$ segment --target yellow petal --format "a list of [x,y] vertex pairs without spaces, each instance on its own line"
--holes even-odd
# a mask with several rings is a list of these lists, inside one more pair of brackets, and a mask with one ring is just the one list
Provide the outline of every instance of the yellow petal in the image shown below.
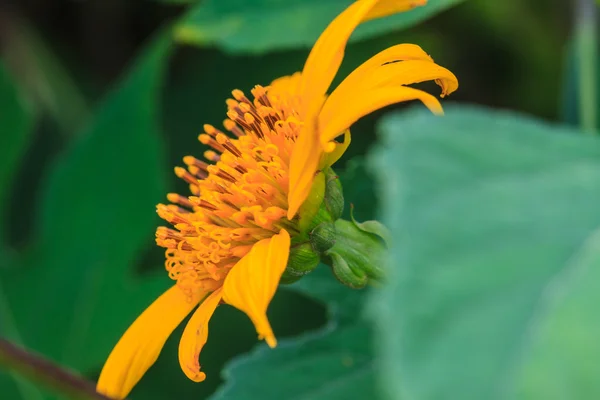
[[345,47],[352,33],[361,22],[409,10],[417,6],[426,4],[426,0],[358,0],[352,4],[334,19],[320,36],[311,51],[304,66],[301,92],[304,100],[308,103],[323,98],[340,66],[343,59]]
[[282,93],[287,95],[285,96],[291,96],[295,95],[299,93],[300,84],[301,80],[301,75],[300,71],[288,76],[284,76],[274,80],[270,85],[269,93]]
[[206,378],[206,374],[200,371],[199,357],[200,353],[208,338],[208,323],[220,301],[222,297],[222,289],[220,288],[215,291],[203,301],[194,313],[187,324],[180,341],[178,354],[181,368],[188,378],[196,382],[201,382]]
[[364,21],[383,17],[397,13],[402,12],[408,11],[418,6],[422,6],[426,4],[428,0],[380,0],[369,12],[365,17]]
[[349,146],[351,141],[351,135],[349,129],[344,132],[344,139],[342,143],[335,143],[335,149],[331,152],[323,154],[325,155],[321,159],[319,167],[321,170],[331,166],[340,159]]
[[200,295],[189,298],[178,286],[173,286],[152,303],[134,322],[121,338],[109,356],[101,372],[97,385],[98,392],[112,398],[119,399],[124,399],[144,374],[156,360],[165,342],[172,332],[200,301]]
[[355,2],[334,19],[320,36],[311,51],[303,68],[301,90],[303,100],[307,105],[314,101],[321,101],[328,89],[343,59],[345,46],[351,34],[379,0],[360,0]]
[[[332,119],[336,119],[346,106],[348,99],[362,93],[367,93],[379,88],[394,87],[433,80],[442,88],[442,97],[455,91],[458,87],[458,80],[452,72],[430,61],[418,60],[409,60],[382,65],[358,76],[353,73],[339,85],[326,102],[319,117],[319,126],[321,130],[321,142],[331,140],[331,132],[324,133],[323,129]],[[341,130],[336,136],[342,132]]]
[[309,194],[311,189],[313,180],[315,175],[318,170],[319,162],[323,153],[323,149],[320,143],[320,135],[316,128],[317,115],[320,110],[320,104],[313,103],[308,113],[307,119],[302,127],[293,149],[290,161],[290,183],[288,197],[288,211],[287,218],[291,220],[295,215]]
[[275,347],[277,343],[266,315],[266,311],[279,283],[281,277],[287,265],[290,247],[290,237],[286,230],[282,231],[269,239],[264,239],[256,243],[250,252],[239,261],[231,270],[225,280],[223,288],[223,297],[224,301],[246,313],[254,324],[260,339],[265,339],[269,347]]
[[331,114],[330,119],[319,123],[322,128],[322,141],[331,141],[360,118],[374,111],[389,105],[410,100],[419,100],[435,114],[443,114],[443,110],[438,100],[433,96],[423,91],[408,87],[384,87],[365,92],[360,92],[337,102],[338,109],[336,114]]
[[358,86],[364,86],[362,83],[366,78],[372,75],[377,74],[384,65],[401,61],[414,60],[429,61],[433,63],[433,59],[417,45],[411,44],[401,44],[393,46],[382,51],[364,62],[342,81],[332,94],[333,97],[342,96],[349,90],[354,90]]
[[455,75],[447,69],[432,62],[419,60],[411,60],[384,65],[377,69],[374,73],[362,80],[362,86],[369,89],[386,86],[407,85],[433,80],[442,88],[441,98],[451,94],[458,88],[458,81]]

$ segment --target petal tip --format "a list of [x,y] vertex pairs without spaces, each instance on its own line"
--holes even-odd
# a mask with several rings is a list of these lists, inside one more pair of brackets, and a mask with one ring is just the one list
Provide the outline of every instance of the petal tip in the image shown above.
[[277,345],[277,341],[275,337],[272,334],[265,337],[265,340],[267,344],[270,348],[275,348]]

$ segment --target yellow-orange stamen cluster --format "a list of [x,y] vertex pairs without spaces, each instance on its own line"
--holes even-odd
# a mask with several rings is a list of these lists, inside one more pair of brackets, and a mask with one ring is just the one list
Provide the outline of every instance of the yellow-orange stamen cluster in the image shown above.
[[292,100],[281,98],[269,92],[269,88],[257,86],[251,91],[255,99],[251,102],[240,90],[232,91],[234,99],[227,100],[228,117],[223,124],[230,136],[210,125],[204,125],[204,132],[198,136],[200,142],[215,149],[204,152],[204,156],[211,164],[187,155],[184,159],[187,168],[175,167],[175,174],[189,184],[192,196],[187,197],[172,193],[168,194],[169,205],[159,204],[157,209],[159,216],[172,224],[174,228],[158,227],[156,234],[157,244],[166,248],[166,268],[171,278],[177,281],[178,286],[190,294],[197,290],[212,291],[221,286],[230,269],[248,252],[257,241],[273,236],[283,228],[293,235],[297,231],[296,220],[290,221],[286,218],[289,186],[289,160],[301,125]]

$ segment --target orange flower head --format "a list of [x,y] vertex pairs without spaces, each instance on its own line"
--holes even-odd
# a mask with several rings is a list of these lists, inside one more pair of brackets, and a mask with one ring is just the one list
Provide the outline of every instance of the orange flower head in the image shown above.
[[193,311],[180,340],[178,356],[182,370],[193,381],[203,381],[206,375],[200,370],[199,355],[208,338],[208,322],[219,304],[229,304],[248,314],[260,338],[273,348],[277,342],[265,313],[288,263],[291,241],[302,246],[312,216],[322,200],[324,188],[314,179],[340,158],[350,143],[350,126],[361,117],[390,104],[418,99],[436,114],[443,113],[439,101],[429,93],[406,86],[414,83],[433,80],[442,88],[442,97],[456,90],[459,82],[451,72],[435,63],[419,46],[408,44],[393,46],[373,56],[349,75],[328,95],[329,87],[342,61],[346,44],[351,34],[359,23],[425,4],[426,0],[357,0],[339,15],[320,36],[309,55],[302,72],[277,79],[269,87],[255,86],[249,98],[238,90],[232,91],[233,99],[227,100],[227,118],[223,123],[226,133],[208,124],[198,140],[213,149],[204,153],[205,161],[189,156],[183,158],[187,168],[175,167],[175,174],[189,184],[191,195],[168,194],[169,205],[157,205],[158,214],[172,227],[159,227],[156,233],[156,243],[166,249],[166,270],[175,284],[157,299],[138,317],[121,338],[106,361],[97,384],[97,391],[115,399],[125,398],[155,360],[171,332]]
[[213,149],[204,153],[207,162],[188,156],[183,159],[188,168],[175,167],[176,175],[189,183],[192,196],[186,197],[171,192],[168,196],[171,205],[160,204],[157,208],[160,216],[174,228],[159,227],[157,231],[157,244],[166,248],[166,268],[170,277],[177,282],[177,286],[190,296],[197,291],[211,292],[223,286],[224,281],[230,271],[252,248],[256,243],[284,231],[293,236],[299,233],[298,217],[287,220],[290,157],[302,125],[293,105],[295,98],[275,95],[268,87],[256,86],[252,91],[252,101],[239,90],[232,91],[234,99],[227,100],[228,118],[223,123],[228,135],[210,125],[204,125],[204,133],[199,135],[199,141]]

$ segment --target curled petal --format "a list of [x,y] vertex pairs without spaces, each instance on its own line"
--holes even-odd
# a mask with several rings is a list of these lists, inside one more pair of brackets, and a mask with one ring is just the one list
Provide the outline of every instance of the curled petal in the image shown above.
[[417,45],[411,44],[402,44],[393,46],[382,51],[369,59],[363,63],[344,79],[340,85],[335,90],[332,95],[341,96],[348,90],[353,90],[360,86],[364,87],[363,81],[373,75],[380,73],[380,68],[385,65],[396,63],[400,61],[415,60],[428,61],[433,63],[433,59]]
[[325,153],[321,159],[319,167],[321,170],[331,166],[340,159],[345,152],[349,146],[351,141],[351,135],[349,129],[344,132],[344,138],[342,143],[335,143],[335,147],[332,152]]
[[188,322],[180,340],[178,356],[181,368],[188,378],[196,382],[201,382],[206,378],[206,374],[200,371],[199,357],[200,353],[208,338],[208,323],[220,301],[222,297],[222,290],[219,288],[207,297],[200,305]]
[[97,385],[98,392],[112,398],[119,399],[124,399],[145,373],[156,360],[165,342],[172,332],[200,301],[200,294],[191,298],[187,295],[177,286],[173,286],[164,293],[157,299],[138,317],[121,338],[109,356],[101,372]]
[[[321,127],[321,139],[323,143],[332,139],[330,131],[324,132],[322,127],[331,120],[339,117],[340,111],[347,107],[349,98],[355,98],[357,94],[364,93],[364,97],[369,97],[368,93],[381,89],[388,88],[396,90],[401,90],[398,86],[434,80],[442,89],[442,97],[455,91],[458,87],[458,80],[452,72],[430,61],[422,60],[409,60],[382,65],[376,68],[370,68],[359,75],[352,74],[339,85],[327,100],[319,117],[319,127]],[[343,131],[339,131],[334,137],[339,135]],[[361,70],[362,66],[355,71]]]
[[246,313],[254,324],[260,339],[265,339],[269,347],[275,347],[277,343],[266,315],[266,311],[279,283],[281,277],[287,265],[290,247],[290,237],[286,230],[281,230],[281,232],[268,239],[264,239],[256,243],[250,252],[239,261],[232,269],[225,280],[223,287],[223,300],[227,303]]
[[377,88],[369,91],[356,93],[338,102],[337,107],[338,112],[329,114],[329,119],[320,119],[319,123],[322,128],[321,135],[321,141],[331,141],[355,122],[362,117],[374,111],[389,105],[410,100],[419,100],[434,113],[440,115],[444,113],[441,105],[435,97],[423,91],[414,88],[399,86],[401,87],[389,87]]

